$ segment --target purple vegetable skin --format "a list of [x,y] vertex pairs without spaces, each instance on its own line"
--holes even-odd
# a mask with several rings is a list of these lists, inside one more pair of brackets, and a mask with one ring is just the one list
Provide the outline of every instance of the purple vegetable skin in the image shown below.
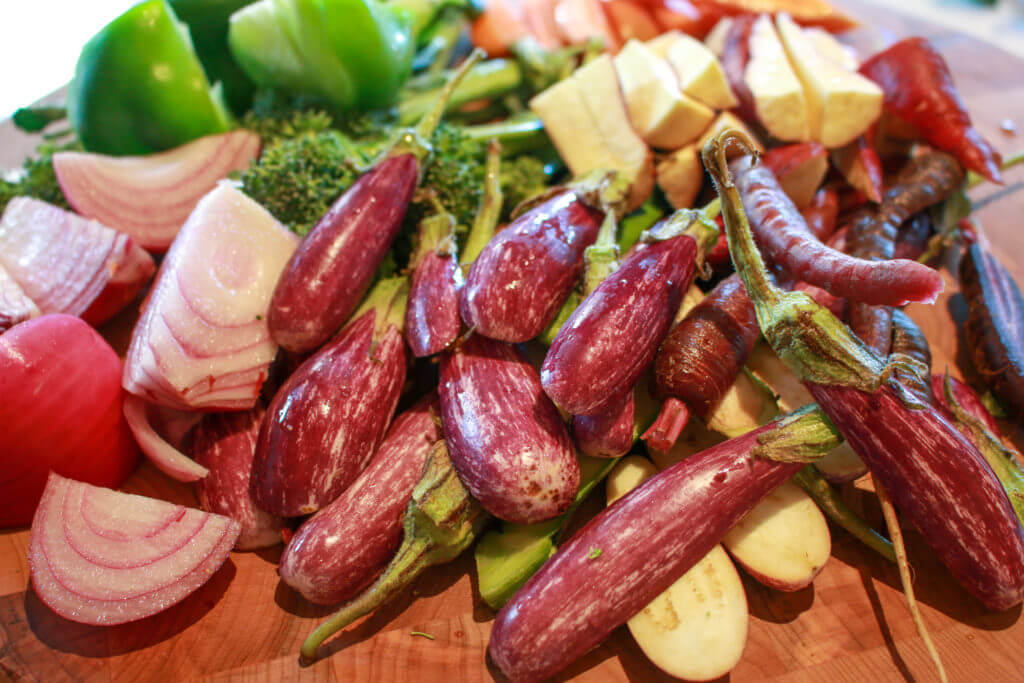
[[303,524],[290,541],[281,558],[279,573],[284,581],[313,603],[335,604],[348,600],[368,586],[388,564],[398,547],[402,537],[402,520],[414,486],[421,477],[427,455],[432,446],[443,437],[438,422],[440,411],[436,393],[425,397],[395,419],[385,439],[368,466],[342,495]]
[[562,327],[548,351],[541,369],[541,380],[545,391],[559,407],[575,415],[593,413],[624,392],[632,388],[654,360],[658,347],[667,334],[686,290],[693,278],[699,246],[690,234],[677,234],[645,246],[626,258],[618,269],[601,283],[581,304]]
[[196,492],[202,510],[231,517],[241,525],[241,532],[235,544],[235,550],[250,550],[273,546],[281,543],[285,521],[257,507],[250,493],[250,481],[257,437],[264,414],[262,406],[247,411],[209,414],[190,432],[190,451],[194,459],[209,470],[209,474],[196,482]]
[[489,241],[473,264],[460,293],[459,308],[463,321],[478,333],[491,338],[514,343],[526,341],[540,334],[551,321],[579,279],[584,267],[584,250],[596,240],[603,217],[603,213],[587,205],[576,192],[567,189],[521,215]]
[[596,412],[589,415],[577,415],[573,417],[572,424],[573,437],[578,448],[583,455],[595,457],[618,458],[628,453],[635,440],[635,404],[634,391],[630,389]]
[[[490,637],[489,652],[494,662],[512,681],[538,681],[551,677],[606,639],[612,632],[645,607],[719,543],[726,533],[766,495],[793,476],[803,465],[752,457],[760,437],[776,428],[778,421],[699,453],[659,473],[595,517],[569,540],[519,591],[497,615]],[[838,444],[838,439],[830,432],[826,440]]]
[[531,523],[550,519],[564,512],[572,503],[579,487],[580,469],[568,432],[556,408],[544,393],[536,370],[516,347],[474,334],[460,347],[441,356],[439,390],[444,430],[452,462],[468,491],[487,511],[504,520],[520,523]]
[[282,347],[293,352],[306,352],[316,349],[338,330],[355,309],[371,284],[374,275],[400,229],[408,206],[418,182],[419,165],[414,154],[402,154],[384,160],[357,180],[336,202],[305,238],[293,254],[279,280],[269,307],[268,322],[273,339]]
[[908,409],[888,386],[870,394],[850,387],[830,386],[806,382],[809,391],[892,498],[899,511],[911,521],[956,579],[991,610],[1006,610],[1024,599],[1024,534],[1000,482],[977,449],[931,406],[916,410]]
[[406,338],[414,355],[420,357],[432,355],[449,347],[457,338],[461,329],[461,322],[458,310],[458,290],[462,283],[462,272],[454,254],[442,254],[432,250],[425,255],[413,272],[405,324]]
[[400,329],[390,325],[374,347],[374,325],[377,312],[371,310],[359,316],[330,343],[308,359],[280,388],[270,403],[258,439],[252,486],[253,496],[262,509],[285,517],[309,514],[332,502],[352,483],[367,464],[383,438],[395,410],[406,373],[405,346]]

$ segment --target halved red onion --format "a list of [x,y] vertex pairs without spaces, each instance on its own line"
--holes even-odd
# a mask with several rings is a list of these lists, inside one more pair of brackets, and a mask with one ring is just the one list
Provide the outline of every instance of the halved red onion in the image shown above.
[[225,561],[239,533],[239,525],[229,518],[175,505],[164,501],[114,491],[67,479],[51,473],[31,527],[28,558],[33,586],[40,599],[62,617],[85,624],[110,625],[142,619],[178,603],[205,583]]
[[156,271],[152,258],[129,237],[99,223],[76,215],[42,201],[26,197],[17,197],[9,202],[0,222],[0,264],[43,313],[63,313],[82,317],[95,326],[103,323],[129,303]]
[[23,321],[40,315],[40,311],[33,301],[28,297],[17,283],[1,265],[0,268],[0,334]]
[[128,394],[124,402],[124,415],[133,434],[142,451],[158,469],[177,481],[189,482],[205,478],[209,473],[207,469],[182,453],[173,445],[164,439],[153,426],[150,411],[154,408],[139,397]]
[[167,249],[199,200],[232,171],[245,169],[259,153],[260,141],[258,135],[243,129],[227,133],[204,137],[169,151],[141,157],[116,157],[84,152],[59,152],[52,157],[58,181],[70,205],[78,212],[130,235],[147,250],[161,252]]
[[266,320],[267,308],[277,280],[300,239],[277,222],[265,209],[226,182],[221,184],[201,200],[189,217],[165,259],[133,335],[126,359],[123,386],[130,392],[158,404],[183,410],[241,410],[252,408],[278,348],[270,336]]

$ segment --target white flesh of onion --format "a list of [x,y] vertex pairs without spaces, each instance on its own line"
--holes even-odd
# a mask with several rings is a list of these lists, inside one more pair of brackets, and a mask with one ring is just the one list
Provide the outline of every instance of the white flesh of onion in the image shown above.
[[110,625],[141,619],[173,606],[204,584],[224,562],[238,535],[239,525],[229,518],[171,504],[167,502],[109,490],[66,479],[52,473],[32,524],[29,548],[29,558],[33,587],[43,602],[63,618],[94,625]]
[[149,408],[144,400],[134,395],[126,395],[124,402],[124,412],[126,420],[141,449],[156,467],[176,481],[189,482],[206,477],[209,473],[208,469],[200,465],[182,453],[158,434],[153,426],[149,413]]

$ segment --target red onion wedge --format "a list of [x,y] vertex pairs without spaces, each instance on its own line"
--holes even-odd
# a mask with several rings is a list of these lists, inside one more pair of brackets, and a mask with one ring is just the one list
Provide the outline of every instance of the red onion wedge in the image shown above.
[[199,202],[167,255],[135,329],[127,356],[123,384],[128,391],[160,405],[186,410],[243,410],[253,407],[278,348],[269,335],[266,314],[275,283],[299,240],[259,205],[228,184],[221,184]]
[[150,412],[154,407],[135,395],[128,395],[124,402],[124,414],[132,433],[143,452],[156,467],[165,474],[178,481],[187,482],[195,481],[206,477],[209,473],[208,469],[186,456],[173,445],[163,438],[153,426]]
[[84,152],[59,152],[53,156],[54,170],[65,197],[76,212],[99,221],[133,237],[140,245],[151,251],[162,252],[168,248],[199,200],[232,171],[245,169],[259,153],[260,137],[251,131],[237,130],[223,134],[204,137],[168,151],[141,157],[116,157]]
[[156,270],[152,258],[129,237],[94,221],[83,218],[42,201],[26,197],[17,197],[10,201],[0,221],[0,264],[43,313],[63,313],[82,317],[94,325],[102,324],[130,302]]
[[113,625],[141,619],[173,606],[202,586],[224,562],[239,533],[239,524],[232,519],[157,500],[97,487],[51,474],[32,523],[28,556],[33,587],[40,599],[61,617],[89,625]]
[[33,301],[28,297],[14,279],[0,265],[0,334],[21,322],[40,315],[40,311]]
[[252,550],[276,545],[282,542],[283,520],[258,508],[250,494],[250,480],[258,432],[265,411],[261,405],[250,411],[208,414],[191,433],[190,451],[198,464],[208,468],[210,474],[195,484],[201,509],[230,517],[240,524],[241,531],[235,546],[235,550]]
[[120,486],[137,465],[139,453],[122,413],[121,363],[115,352],[99,334],[80,319],[51,313],[20,324],[0,336],[0,474],[0,527],[28,525],[42,494],[49,471],[102,486]]

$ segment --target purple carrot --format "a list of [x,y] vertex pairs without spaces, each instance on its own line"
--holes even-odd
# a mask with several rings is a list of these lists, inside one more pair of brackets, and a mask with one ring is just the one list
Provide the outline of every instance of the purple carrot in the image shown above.
[[597,515],[565,544],[515,595],[496,616],[490,637],[488,652],[499,669],[513,681],[539,681],[551,677],[606,639],[613,631],[635,615],[703,558],[757,503],[800,470],[804,464],[772,460],[778,450],[824,453],[841,442],[820,410],[804,410],[694,455],[659,473]]
[[672,329],[659,350],[654,365],[655,395],[660,398],[675,398],[683,401],[694,414],[704,417],[716,406],[742,370],[753,347],[760,335],[754,310],[740,278],[734,274],[723,280]]
[[927,212],[921,212],[908,219],[900,228],[897,235],[893,258],[902,259],[916,260],[926,251],[930,239],[934,231],[931,219]]
[[855,258],[824,245],[813,236],[802,217],[769,169],[747,156],[732,162],[731,170],[757,240],[772,261],[782,266],[796,277],[846,299],[874,304],[901,305],[912,301],[932,303],[943,288],[943,278],[934,270],[913,261],[897,260],[874,262]]
[[452,461],[462,481],[473,497],[491,514],[510,522],[531,523],[550,519],[564,512],[572,503],[579,487],[580,469],[569,435],[556,408],[544,393],[536,370],[521,352],[511,345],[474,334],[457,348],[441,356],[439,390],[444,430]]
[[[731,256],[755,307],[760,328],[780,359],[795,372],[895,503],[918,530],[959,582],[991,609],[1007,609],[1024,599],[1024,534],[1004,489],[981,453],[933,408],[909,391],[902,378],[893,377],[887,364],[832,314],[801,293],[786,292],[775,286],[757,249],[737,189],[730,176],[726,154],[738,147],[744,154],[751,154],[752,145],[743,134],[729,130],[710,141],[702,155],[721,198]],[[928,381],[910,371],[906,377],[921,383]]]
[[209,470],[209,474],[196,482],[196,493],[202,510],[231,517],[241,525],[241,532],[235,544],[235,550],[252,550],[276,545],[282,542],[282,531],[286,526],[284,520],[259,508],[250,494],[250,481],[258,432],[265,412],[261,406],[246,411],[208,414],[191,430],[189,451],[196,462]]
[[545,391],[559,407],[573,414],[593,413],[633,386],[652,363],[659,346],[667,333],[696,269],[717,240],[718,228],[697,211],[679,211],[655,227],[648,235],[649,243],[624,259],[621,266],[590,293],[561,328],[548,352],[541,369],[541,379]]
[[402,519],[414,487],[421,477],[427,456],[432,446],[443,437],[438,423],[440,410],[436,394],[429,394],[395,419],[380,447],[368,466],[342,495],[303,524],[289,542],[281,558],[279,570],[282,580],[312,602],[320,604],[336,604],[352,598],[375,580],[394,555],[402,539]]
[[308,352],[317,348],[336,332],[355,309],[371,284],[374,275],[399,231],[430,151],[427,143],[440,121],[450,95],[467,70],[483,56],[477,49],[449,81],[434,107],[414,130],[406,131],[391,149],[337,199],[328,212],[314,227],[292,255],[277,284],[268,310],[268,322],[272,337],[281,347],[293,352]]
[[360,313],[337,337],[303,363],[278,390],[270,404],[259,435],[252,484],[252,493],[259,506],[268,511],[286,517],[311,514],[336,499],[359,476],[380,444],[393,415],[406,374],[406,352],[401,329],[407,292],[406,278],[395,278],[379,282],[367,300],[365,313]]
[[474,262],[460,293],[459,310],[466,325],[484,336],[513,343],[524,342],[537,336],[547,327],[577,283],[584,268],[584,250],[596,241],[604,213],[593,197],[593,181],[584,182],[562,189],[520,215],[488,242]]

